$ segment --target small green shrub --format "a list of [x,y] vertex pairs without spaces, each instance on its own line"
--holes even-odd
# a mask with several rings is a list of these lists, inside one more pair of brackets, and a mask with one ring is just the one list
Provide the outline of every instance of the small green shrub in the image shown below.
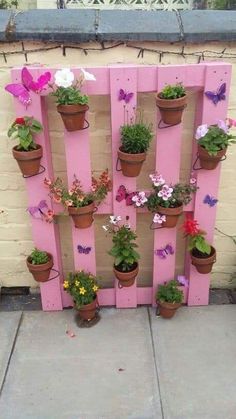
[[153,137],[152,125],[147,125],[142,122],[137,123],[123,125],[121,128],[121,135],[122,151],[126,153],[133,154],[143,153],[147,151],[150,146],[150,143]]
[[182,97],[186,95],[186,93],[185,89],[180,82],[179,84],[173,85],[169,85],[165,86],[161,92],[160,91],[159,97],[162,99],[177,99]]
[[182,303],[183,299],[183,294],[182,290],[178,289],[179,285],[178,281],[174,280],[172,280],[167,283],[158,286],[158,290],[156,296],[157,301],[171,303]]
[[18,4],[18,0],[0,0],[0,9],[6,9],[13,8],[17,8]]
[[78,309],[84,305],[92,303],[96,297],[97,292],[99,288],[97,284],[96,277],[93,275],[82,270],[78,272],[73,273],[69,273],[68,277],[63,284],[64,288],[72,297],[75,303]]
[[34,249],[30,255],[30,263],[34,265],[39,265],[47,263],[49,261],[49,257],[47,253],[48,252],[42,251],[38,250],[40,249],[35,248]]
[[88,96],[81,93],[81,91],[75,86],[65,88],[63,87],[58,87],[56,91],[51,94],[56,97],[56,103],[59,105],[78,105],[76,104],[84,105],[88,104]]
[[19,141],[19,145],[17,146],[17,150],[22,151],[31,151],[36,149],[37,145],[34,140],[34,134],[38,134],[42,132],[43,128],[40,122],[36,120],[31,117],[26,116],[22,117],[17,117],[11,126],[8,131],[8,137],[12,139],[16,139]]

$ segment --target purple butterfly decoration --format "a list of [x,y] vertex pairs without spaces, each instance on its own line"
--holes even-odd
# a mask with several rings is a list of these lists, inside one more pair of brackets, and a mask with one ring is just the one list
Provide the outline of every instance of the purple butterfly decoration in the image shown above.
[[41,200],[37,206],[28,207],[27,210],[33,218],[35,218],[42,219],[44,215],[44,209],[48,210],[48,206],[46,202],[46,200]]
[[121,100],[125,101],[126,104],[128,104],[132,98],[134,94],[131,92],[127,93],[129,92],[126,92],[122,89],[120,89],[118,98],[120,102],[121,101],[123,101]]
[[91,247],[87,247],[80,245],[78,245],[77,248],[79,253],[82,254],[82,253],[85,254],[89,254],[92,248]]
[[133,192],[129,193],[124,185],[120,185],[120,187],[119,187],[116,195],[116,199],[118,202],[122,202],[124,200],[126,201],[126,205],[128,206],[133,205],[132,197],[136,195],[136,192]]
[[21,83],[17,83],[9,84],[5,86],[5,90],[12,94],[13,96],[17,97],[20,102],[25,106],[27,107],[31,102],[30,91],[32,91],[36,93],[40,93],[46,85],[47,85],[51,78],[51,74],[50,72],[46,72],[40,76],[37,80],[38,81],[34,81],[32,76],[26,67],[23,67],[21,74]]
[[219,101],[225,100],[226,98],[226,83],[224,83],[214,92],[210,91],[206,91],[205,94],[207,97],[209,99],[215,104],[213,105],[217,105]]
[[187,286],[189,286],[189,281],[190,280],[186,279],[186,277],[182,275],[178,275],[177,277],[177,281],[178,281],[180,285]]
[[213,198],[215,197],[208,195],[210,194],[207,194],[204,199],[203,202],[204,204],[208,204],[210,207],[214,207],[217,204],[218,200],[219,199]]
[[174,254],[174,250],[171,244],[167,244],[165,247],[165,248],[156,249],[154,252],[156,256],[158,256],[162,259],[166,259],[167,255],[170,254],[168,255],[172,255]]

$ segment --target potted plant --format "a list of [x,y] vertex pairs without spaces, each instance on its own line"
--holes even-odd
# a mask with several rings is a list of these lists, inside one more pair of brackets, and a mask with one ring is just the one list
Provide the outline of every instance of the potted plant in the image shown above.
[[85,117],[85,112],[89,109],[88,102],[88,96],[82,93],[81,89],[85,81],[95,81],[96,79],[94,75],[85,71],[86,70],[81,69],[81,73],[77,81],[75,81],[75,77],[73,72],[69,68],[65,68],[60,70],[56,71],[54,78],[55,79],[54,84],[56,85],[50,85],[53,90],[52,95],[56,97],[57,103],[57,111],[60,113],[67,131],[73,131],[80,130],[84,129]]
[[204,235],[207,234],[203,230],[199,229],[197,221],[187,217],[183,225],[183,229],[186,237],[188,237],[189,241],[188,248],[190,251],[192,263],[196,268],[199,273],[203,274],[207,274],[211,272],[213,265],[216,261],[216,252],[215,248],[208,243],[205,239]]
[[156,103],[160,111],[163,122],[168,125],[176,125],[181,123],[183,111],[186,106],[187,102],[187,98],[185,88],[179,83],[175,85],[166,85],[162,90],[162,91],[157,94]]
[[72,296],[73,300],[81,318],[88,321],[93,319],[96,315],[96,309],[98,304],[97,299],[97,292],[99,288],[95,276],[89,273],[82,270],[78,272],[70,273],[66,279],[63,284],[65,290]]
[[34,248],[30,255],[27,258],[26,263],[27,261],[27,266],[34,278],[37,282],[45,282],[49,280],[50,272],[53,266],[53,258],[51,254],[45,251],[42,251],[36,248]]
[[175,314],[177,310],[181,305],[183,301],[183,291],[179,289],[179,285],[178,281],[174,280],[172,280],[164,284],[162,284],[158,286],[158,290],[156,296],[157,303],[160,311],[160,315],[164,318],[172,318]]
[[146,158],[146,153],[150,145],[150,143],[153,137],[152,126],[146,124],[142,121],[136,123],[126,124],[122,126],[120,131],[121,135],[121,146],[118,151],[118,158],[119,158],[123,175],[127,177],[135,177],[139,175],[141,170],[142,165]]
[[119,282],[119,286],[124,287],[129,287],[133,285],[138,274],[139,268],[138,261],[140,256],[135,249],[138,247],[135,241],[137,237],[136,233],[131,229],[129,224],[119,225],[121,218],[120,216],[110,216],[110,225],[104,225],[103,229],[113,235],[112,239],[113,245],[111,249],[108,254],[114,257],[114,266],[113,270],[115,275]]
[[8,131],[8,137],[15,140],[16,138],[19,142],[19,145],[14,146],[12,150],[13,156],[17,161],[18,164],[21,171],[24,176],[32,176],[38,174],[40,166],[40,161],[43,155],[43,150],[41,145],[35,143],[34,139],[34,135],[40,133],[43,129],[41,123],[32,117],[24,116],[16,119],[11,126]]
[[92,178],[92,185],[90,191],[86,192],[83,191],[81,183],[75,175],[72,185],[70,189],[67,188],[59,177],[53,182],[48,179],[44,180],[45,185],[49,187],[49,196],[57,203],[62,203],[72,218],[76,228],[86,228],[90,227],[93,221],[93,214],[96,210],[95,205],[99,205],[105,198],[111,189],[112,185],[111,181],[108,175],[108,170],[105,170],[98,179]]
[[195,185],[197,179],[191,178],[189,184],[184,184],[178,183],[174,185],[167,185],[165,179],[159,173],[149,174],[149,176],[152,182],[152,186],[155,191],[149,195],[146,204],[149,210],[154,213],[153,223],[157,223],[163,227],[171,228],[176,226],[179,217],[183,211],[183,205],[187,205],[191,201],[192,197],[192,193],[196,192],[197,188]]
[[204,124],[199,126],[196,131],[195,137],[198,142],[198,154],[201,166],[201,168],[208,170],[212,170],[216,168],[222,158],[225,156],[228,146],[235,142],[234,140],[236,136],[230,135],[229,130],[231,126],[235,125],[236,121],[228,118],[227,122],[220,120],[214,125],[210,125]]

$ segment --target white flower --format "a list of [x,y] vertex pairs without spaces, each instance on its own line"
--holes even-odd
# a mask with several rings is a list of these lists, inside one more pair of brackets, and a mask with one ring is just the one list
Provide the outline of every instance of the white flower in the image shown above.
[[139,192],[135,195],[132,197],[132,201],[134,202],[136,207],[139,207],[145,204],[146,201],[147,203],[147,198],[144,191],[140,191],[142,192]]
[[153,222],[156,223],[161,224],[166,221],[166,217],[165,215],[161,215],[157,213],[156,213],[153,218]]
[[58,70],[55,74],[55,82],[56,86],[66,88],[72,86],[73,82],[75,77],[73,72],[69,69],[67,68],[63,68],[65,69]]
[[108,226],[104,225],[102,227],[104,230],[105,231],[107,232],[109,230]]
[[195,136],[196,140],[198,140],[204,137],[208,132],[209,131],[208,126],[207,124],[203,124],[203,125],[198,126],[198,128],[197,128]]
[[96,80],[95,76],[91,73],[88,72],[81,68],[82,74],[83,72],[84,80],[89,81],[96,81]]
[[120,220],[121,222],[122,217],[121,219],[121,216],[110,216],[110,223],[116,225]]

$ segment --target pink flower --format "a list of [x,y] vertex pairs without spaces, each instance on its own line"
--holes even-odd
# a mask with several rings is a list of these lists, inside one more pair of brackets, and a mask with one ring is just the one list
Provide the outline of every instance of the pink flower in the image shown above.
[[170,198],[171,198],[173,190],[173,188],[172,188],[167,185],[163,185],[162,189],[158,192],[158,196],[162,198],[165,202],[166,201]]
[[161,215],[157,213],[156,213],[153,218],[153,222],[156,223],[161,224],[166,221],[166,217],[165,215]]
[[53,195],[53,201],[56,203],[61,203],[61,197],[57,195]]
[[228,125],[222,120],[218,120],[217,125],[217,126],[227,134],[229,129]]
[[161,186],[165,184],[165,180],[163,179],[162,175],[157,174],[159,173],[153,173],[155,174],[150,174],[149,177],[150,178],[152,182],[155,187]]
[[69,206],[73,206],[73,201],[71,200],[66,200],[65,203],[65,205],[69,207]]
[[54,211],[53,211],[49,209],[45,215],[44,213],[44,217],[45,221],[50,223],[53,222],[55,214]]
[[132,197],[132,202],[134,202],[136,207],[140,207],[146,203],[147,202],[147,198],[145,194],[145,192],[138,192],[137,194]]
[[74,192],[74,190],[73,189],[69,189],[68,193],[69,193],[70,196],[72,196]]
[[231,118],[227,118],[226,120],[229,128],[232,127],[236,127],[236,120],[235,120]]
[[197,128],[195,136],[196,140],[198,140],[205,136],[209,130],[208,127],[208,125],[206,124],[202,124],[204,125],[201,125]]
[[195,185],[197,181],[196,178],[192,177],[190,179],[190,185]]
[[44,180],[44,185],[49,186],[53,183],[52,182],[50,179],[46,178]]

